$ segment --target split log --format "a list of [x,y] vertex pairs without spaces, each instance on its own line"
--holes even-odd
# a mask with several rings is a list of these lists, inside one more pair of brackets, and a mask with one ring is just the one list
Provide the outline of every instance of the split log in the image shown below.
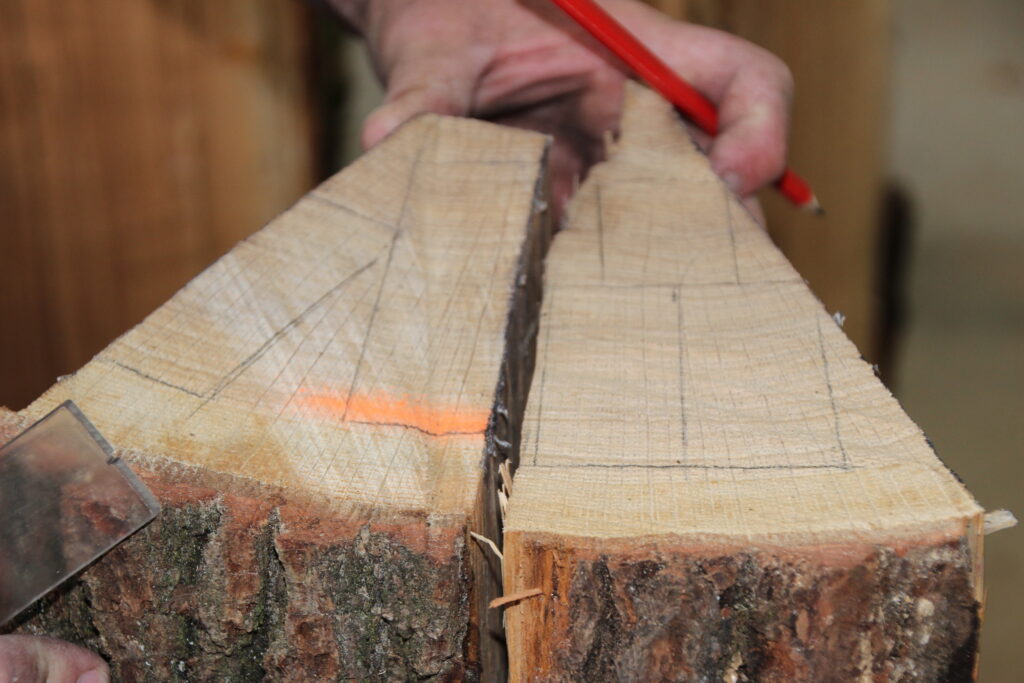
[[[582,187],[551,255],[533,373],[541,259],[548,240],[543,213],[543,138],[476,122],[427,117],[416,120],[211,267],[144,322],[20,414],[1,416],[7,435],[69,397],[78,403],[165,504],[161,517],[24,618],[20,630],[63,637],[103,652],[121,679],[503,678],[500,609],[487,609],[502,570],[512,680],[846,680],[853,678],[965,679],[974,671],[980,608],[981,509],[947,470],[783,257],[713,174],[667,105],[648,92],[631,88],[620,141]],[[504,568],[468,539],[470,529],[500,542],[504,516]],[[506,458],[518,469],[511,487],[496,465]]]
[[790,265],[715,175],[666,104],[649,94],[632,90],[619,141],[586,181],[571,205],[568,228],[557,235],[547,261],[535,376],[524,420],[521,457],[505,519],[505,592],[540,589],[542,593],[506,608],[511,680],[722,680],[726,681],[967,680],[974,673],[981,601],[980,544],[982,510],[944,465]]
[[159,498],[165,509],[158,518],[20,621],[20,631],[54,635],[93,648],[110,659],[117,680],[292,680],[470,678],[500,667],[504,649],[492,642],[501,614],[479,607],[499,593],[500,567],[469,540],[468,529],[497,537],[497,510],[483,497],[483,482],[496,476],[491,464],[521,419],[539,291],[539,266],[546,243],[541,175],[546,146],[543,136],[475,121],[419,117],[218,261],[145,320],[19,414],[3,415],[6,437],[66,399],[74,400]]

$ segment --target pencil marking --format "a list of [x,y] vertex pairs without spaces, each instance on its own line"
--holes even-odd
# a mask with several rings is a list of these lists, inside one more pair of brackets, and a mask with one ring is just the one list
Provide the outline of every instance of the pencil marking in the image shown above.
[[601,185],[599,183],[595,185],[597,210],[597,225],[599,248],[598,252],[600,269],[600,279],[603,284],[605,280],[605,257],[604,234],[603,215]]
[[832,383],[830,373],[830,365],[825,348],[823,332],[821,326],[820,316],[815,316],[816,322],[819,347],[822,360],[825,378],[833,419],[834,432],[837,444],[841,453],[843,469],[851,469],[852,464],[842,439],[839,424],[840,417],[838,412]]
[[357,269],[348,275],[309,305],[265,341],[252,353],[233,368],[209,392],[196,396],[204,399],[201,404],[190,413],[187,419],[192,417],[235,381],[250,367],[264,355],[282,338],[299,324],[313,311],[323,303],[342,289],[359,275],[376,264],[379,259],[375,258]]

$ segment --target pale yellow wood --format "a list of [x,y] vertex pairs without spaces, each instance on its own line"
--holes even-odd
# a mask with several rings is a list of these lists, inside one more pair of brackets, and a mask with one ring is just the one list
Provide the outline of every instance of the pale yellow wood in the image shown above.
[[504,510],[504,593],[539,590],[541,594],[505,607],[510,680],[841,680],[968,678],[974,665],[981,604],[981,508],[935,456],[928,444],[795,271],[713,172],[665,101],[634,86],[627,93],[621,139],[590,175],[569,207],[568,227],[557,235],[547,260],[535,373],[524,419],[520,460]]
[[632,87],[620,139],[607,162],[595,168],[572,203],[568,228],[557,236],[547,262],[536,371],[524,422],[521,461],[508,507],[505,532],[601,538],[622,538],[665,535],[746,543],[824,543],[930,532],[959,534],[982,513],[975,501],[935,456],[924,438],[771,241],[716,178],[665,102],[648,92]]
[[500,374],[509,308],[517,281],[517,261],[535,210],[534,199],[546,144],[542,136],[480,122],[427,116],[418,118],[216,262],[149,317],[31,405],[24,414],[35,419],[65,399],[73,399],[114,445],[330,501],[396,509],[469,514],[478,495],[486,428]]
[[886,167],[886,109],[890,47],[890,0],[861,0],[857,2],[807,2],[803,0],[644,0],[670,16],[728,31],[763,47],[780,57],[792,71],[796,86],[789,143],[789,164],[810,182],[827,212],[824,216],[799,212],[770,187],[761,193],[769,229],[775,241],[830,311],[840,311],[846,316],[845,331],[870,361],[885,363],[880,345],[887,332],[879,299],[889,293],[878,291],[881,216]]

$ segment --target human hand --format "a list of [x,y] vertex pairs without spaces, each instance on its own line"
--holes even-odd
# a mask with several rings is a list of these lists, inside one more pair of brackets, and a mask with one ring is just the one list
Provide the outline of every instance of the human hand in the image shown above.
[[0,683],[107,683],[109,679],[109,668],[104,660],[90,651],[60,640],[39,636],[17,635],[0,635]]
[[[486,2],[451,0],[332,0],[335,6],[364,34],[387,92],[385,103],[368,117],[363,127],[363,145],[370,148],[407,119],[424,112],[477,117],[552,134],[555,141],[550,156],[556,204],[570,196],[576,179],[602,157],[605,132],[616,130],[622,109],[625,70],[613,56],[548,0],[493,0]],[[713,141],[698,132],[697,139],[708,151],[713,168],[738,195],[745,198],[776,179],[784,169],[792,79],[786,66],[769,52],[730,34],[673,20],[635,0],[604,0],[603,6],[689,82],[717,104],[721,131]]]

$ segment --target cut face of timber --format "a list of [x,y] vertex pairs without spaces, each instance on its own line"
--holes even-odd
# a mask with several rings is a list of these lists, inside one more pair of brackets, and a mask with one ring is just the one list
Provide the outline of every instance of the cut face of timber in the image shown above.
[[[68,398],[76,402],[162,501],[162,515],[18,621],[17,630],[65,638],[103,652],[120,680],[502,679],[506,670],[500,620],[507,618],[508,672],[513,680],[962,680],[974,674],[980,607],[981,508],[947,470],[798,276],[713,173],[667,105],[646,90],[629,88],[620,141],[582,186],[550,257],[540,318],[540,269],[549,236],[543,208],[544,138],[471,120],[419,117],[210,267],[146,320],[19,414],[0,414],[0,438],[8,437]],[[504,528],[504,565],[469,537],[470,530],[500,543]]]
[[505,593],[539,588],[544,594],[509,606],[506,612],[511,680],[964,680],[974,671],[981,593],[980,538],[982,510],[933,453],[925,439],[764,233],[716,178],[667,105],[646,91],[631,89],[619,141],[581,187],[548,256],[534,381],[524,420],[520,460],[505,518]]
[[76,403],[161,499],[165,513],[22,621],[21,630],[69,638],[108,655],[119,679],[260,679],[457,678],[474,675],[493,625],[478,606],[499,593],[500,569],[468,542],[468,528],[497,537],[497,520],[482,487],[494,474],[487,454],[517,430],[528,379],[542,252],[546,245],[541,186],[546,143],[543,136],[480,122],[426,116],[416,119],[211,266],[154,313],[72,376],[61,381],[21,414],[5,416],[8,436],[68,398]]

